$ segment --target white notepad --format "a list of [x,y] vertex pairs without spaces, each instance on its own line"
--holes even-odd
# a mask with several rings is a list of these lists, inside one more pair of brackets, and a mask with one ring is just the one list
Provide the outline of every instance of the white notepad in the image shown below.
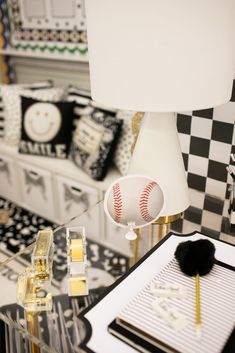
[[[217,353],[221,352],[231,333],[235,324],[235,271],[219,265],[215,264],[211,272],[200,280],[201,290],[202,338],[198,340],[195,333],[195,278],[186,276],[181,272],[175,258],[171,262],[146,285],[144,289],[137,294],[123,310],[119,313],[118,318],[126,323],[139,330],[146,333],[156,340],[165,343],[167,346],[172,347],[172,351],[177,351],[183,353]],[[155,297],[150,291],[150,286],[152,282],[158,280],[180,284],[187,288],[187,298],[172,298],[168,299],[170,304],[174,306],[181,313],[187,317],[187,325],[183,330],[177,331],[168,326],[166,322],[155,314],[151,307],[151,303],[154,301]]]

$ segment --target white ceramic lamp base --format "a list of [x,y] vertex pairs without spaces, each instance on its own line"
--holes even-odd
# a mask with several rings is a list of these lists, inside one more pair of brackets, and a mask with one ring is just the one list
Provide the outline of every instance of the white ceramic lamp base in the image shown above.
[[143,174],[158,181],[164,192],[165,206],[162,212],[161,216],[166,216],[178,214],[188,208],[189,204],[189,197],[188,188],[183,160],[176,125],[176,118],[175,113],[146,113],[142,121],[139,134],[133,154],[128,174]]

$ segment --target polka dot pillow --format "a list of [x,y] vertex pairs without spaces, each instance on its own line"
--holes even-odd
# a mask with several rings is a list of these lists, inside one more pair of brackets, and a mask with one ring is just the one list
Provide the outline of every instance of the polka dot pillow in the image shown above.
[[121,173],[122,175],[126,175],[128,171],[131,157],[131,148],[134,141],[134,137],[132,131],[132,119],[135,114],[135,112],[131,111],[125,111],[121,110],[117,112],[117,117],[123,121],[122,131],[121,131],[119,139],[115,150],[113,162]]
[[53,85],[52,81],[44,81],[46,82],[40,81],[42,82],[37,82],[29,84],[14,84],[8,85],[4,84],[0,84],[0,140],[4,141],[5,132],[6,118],[6,113],[3,99],[2,94],[2,89],[4,92],[4,87],[10,87],[11,90],[25,89],[31,90],[35,90],[40,89],[49,88],[53,87]]
[[5,121],[4,142],[9,145],[14,146],[18,146],[20,140],[21,118],[21,95],[32,98],[47,101],[57,101],[61,98],[63,94],[63,90],[59,88],[53,88],[33,89],[33,90],[26,88],[18,86],[13,85],[7,85],[2,87],[1,92],[2,96],[2,100],[4,107],[5,117]]

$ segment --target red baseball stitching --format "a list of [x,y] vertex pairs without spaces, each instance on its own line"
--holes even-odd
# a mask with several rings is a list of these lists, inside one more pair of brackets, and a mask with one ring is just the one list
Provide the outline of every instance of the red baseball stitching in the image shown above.
[[154,217],[151,216],[148,211],[148,201],[150,193],[152,190],[157,184],[156,182],[152,181],[145,186],[145,187],[141,195],[139,204],[140,210],[141,215],[143,219],[147,222],[151,222],[152,221]]
[[120,187],[119,183],[117,183],[113,186],[113,190],[114,206],[114,210],[115,214],[114,217],[116,222],[120,222],[122,214],[122,200]]

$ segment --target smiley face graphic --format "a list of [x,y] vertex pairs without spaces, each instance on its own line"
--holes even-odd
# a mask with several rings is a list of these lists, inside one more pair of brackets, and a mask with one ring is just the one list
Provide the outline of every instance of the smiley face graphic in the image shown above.
[[39,102],[41,103],[36,103],[30,106],[27,110],[25,114],[24,124],[24,128],[29,138],[36,142],[47,142],[53,139],[57,134],[60,129],[62,120],[60,111],[54,104],[48,103],[43,103]]

